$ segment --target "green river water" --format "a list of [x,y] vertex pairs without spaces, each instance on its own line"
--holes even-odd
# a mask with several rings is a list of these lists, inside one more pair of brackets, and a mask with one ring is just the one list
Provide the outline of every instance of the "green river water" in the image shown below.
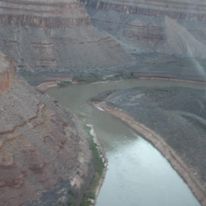
[[48,93],[59,101],[62,105],[66,107],[72,112],[79,116],[84,125],[89,124],[93,125],[96,135],[104,149],[108,160],[108,168],[105,179],[97,200],[96,206],[198,206],[200,205],[187,186],[162,155],[149,143],[140,136],[136,134],[127,126],[117,119],[116,119],[109,114],[95,108],[89,103],[89,99],[104,91],[122,88],[129,88],[141,86],[148,87],[160,87],[181,86],[191,86],[186,84],[167,82],[127,80],[120,80],[122,81],[107,82],[103,82],[88,84],[73,85],[63,88],[56,88],[50,89]]

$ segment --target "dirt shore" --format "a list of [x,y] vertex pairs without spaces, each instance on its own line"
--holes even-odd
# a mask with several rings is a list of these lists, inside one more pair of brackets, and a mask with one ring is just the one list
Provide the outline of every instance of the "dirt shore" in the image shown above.
[[[44,93],[49,89],[55,87],[57,87],[59,82],[64,81],[70,81],[72,85],[73,84],[79,84],[79,82],[75,81],[74,81],[70,78],[65,78],[61,77],[63,78],[59,78],[52,80],[43,82],[37,86],[36,87],[37,90],[43,93]],[[136,79],[137,81],[140,80],[148,80],[165,81],[175,82],[184,83],[192,84],[197,85],[206,85],[206,82],[204,81],[199,81],[176,79],[171,78],[157,77],[140,77]]]
[[143,76],[136,79],[143,80],[152,80],[163,81],[167,81],[181,83],[185,83],[197,85],[206,85],[206,81],[197,80],[193,80],[179,79],[167,77],[157,77],[159,76],[155,77],[156,76],[152,77],[149,77]]
[[[139,80],[148,80],[163,81],[161,82],[168,81],[173,82],[190,84],[195,85],[206,85],[206,81],[187,80],[179,79],[170,78],[164,77],[145,77],[144,76],[136,78],[137,82]],[[37,86],[36,85],[37,90],[44,93],[45,92],[49,89],[55,87],[57,87],[59,82],[64,81],[70,81],[72,85],[73,84],[77,84],[79,83],[78,81],[74,81],[70,78],[57,78],[55,79],[43,82]]]
[[162,137],[144,125],[136,121],[130,116],[121,110],[120,109],[109,106],[104,102],[96,102],[95,105],[103,109],[107,112],[111,114],[125,123],[133,129],[138,133],[140,133],[146,139],[154,145],[170,163],[172,167],[176,170],[186,183],[199,201],[202,206],[206,206],[206,193],[204,189],[199,181],[192,172],[192,168],[190,168],[185,164],[171,147],[167,144],[165,142]]
[[57,78],[43,82],[37,86],[36,85],[37,90],[44,93],[45,92],[49,89],[55,87],[57,87],[59,83],[63,81],[70,82],[72,84],[76,84],[77,82],[72,80],[72,79],[67,77],[63,78],[64,77],[59,77]]

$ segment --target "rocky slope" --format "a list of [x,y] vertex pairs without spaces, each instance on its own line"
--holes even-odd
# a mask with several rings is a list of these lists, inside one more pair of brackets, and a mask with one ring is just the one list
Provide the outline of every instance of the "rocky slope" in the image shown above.
[[55,104],[48,96],[41,95],[28,85],[21,79],[15,76],[15,64],[2,54],[0,56],[0,76],[1,80],[0,87],[0,160],[0,204],[6,206],[14,206],[27,205],[31,206],[38,205],[67,205],[71,204],[78,205],[94,173],[92,161],[88,143],[83,136],[81,130],[78,126],[76,118],[70,113],[65,111],[59,106]]
[[6,54],[16,60],[18,68],[25,73],[29,71],[29,74],[36,74],[37,79],[45,73],[44,80],[50,76],[66,76],[77,76],[81,73],[82,76],[87,76],[94,73],[98,75],[98,71],[101,75],[117,71],[125,65],[130,64],[133,58],[128,54],[124,50],[113,38],[104,32],[100,32],[91,25],[89,16],[84,8],[78,0],[64,0],[58,1],[48,0],[50,1],[42,0],[10,0],[8,1],[0,0],[0,49]]

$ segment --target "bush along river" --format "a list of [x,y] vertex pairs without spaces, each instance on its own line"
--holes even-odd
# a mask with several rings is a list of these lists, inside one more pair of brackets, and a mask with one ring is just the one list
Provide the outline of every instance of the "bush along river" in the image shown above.
[[[96,206],[198,206],[200,205],[186,184],[163,156],[148,142],[143,138],[134,132],[126,125],[108,113],[92,106],[90,99],[102,92],[117,89],[123,89],[141,86],[150,87],[169,87],[175,84],[168,82],[163,82],[140,80],[142,81],[130,80],[119,80],[121,81],[102,82],[86,84],[71,85],[67,87],[57,88],[53,88],[48,91],[49,94],[59,101],[60,104],[66,107],[80,118],[83,125],[90,130],[90,134],[97,137],[105,152],[108,162],[108,167],[106,173],[105,178],[96,201]],[[175,85],[177,86],[180,84],[176,82]]]

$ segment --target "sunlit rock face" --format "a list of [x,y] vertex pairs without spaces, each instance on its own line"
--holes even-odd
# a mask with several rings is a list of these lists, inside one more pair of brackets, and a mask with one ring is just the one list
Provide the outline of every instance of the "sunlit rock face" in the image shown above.
[[15,64],[4,55],[2,54],[0,54],[0,94],[7,91],[12,85],[13,79],[14,81],[15,71]]
[[79,1],[75,0],[48,1],[44,0],[15,0],[13,1],[0,1],[0,49],[6,54],[16,60],[18,68],[21,70],[35,72],[65,73],[72,75],[77,75],[81,72],[95,73],[96,70],[100,71],[104,68],[117,68],[121,65],[130,64],[133,58],[128,54],[124,50],[117,41],[104,32],[100,32],[91,25],[89,16],[84,7]]
[[128,45],[129,48],[139,52],[157,52],[185,56],[192,55],[196,57],[204,58],[206,57],[205,50],[206,31],[205,27],[206,17],[206,1],[194,0],[184,0],[179,1],[169,0],[142,0],[120,1],[103,0],[98,1],[94,0],[82,0],[88,8],[88,11],[91,16],[92,20],[96,26],[116,36],[120,40]]
[[61,107],[57,105],[47,96],[42,95],[37,92],[22,80],[15,76],[15,68],[13,62],[3,55],[0,58],[0,151],[0,205],[11,206],[27,205],[32,206],[70,205],[72,202],[78,205],[93,175],[93,168],[91,158],[91,154],[88,143],[83,136],[81,132],[77,127],[77,120],[71,113],[64,111]]

